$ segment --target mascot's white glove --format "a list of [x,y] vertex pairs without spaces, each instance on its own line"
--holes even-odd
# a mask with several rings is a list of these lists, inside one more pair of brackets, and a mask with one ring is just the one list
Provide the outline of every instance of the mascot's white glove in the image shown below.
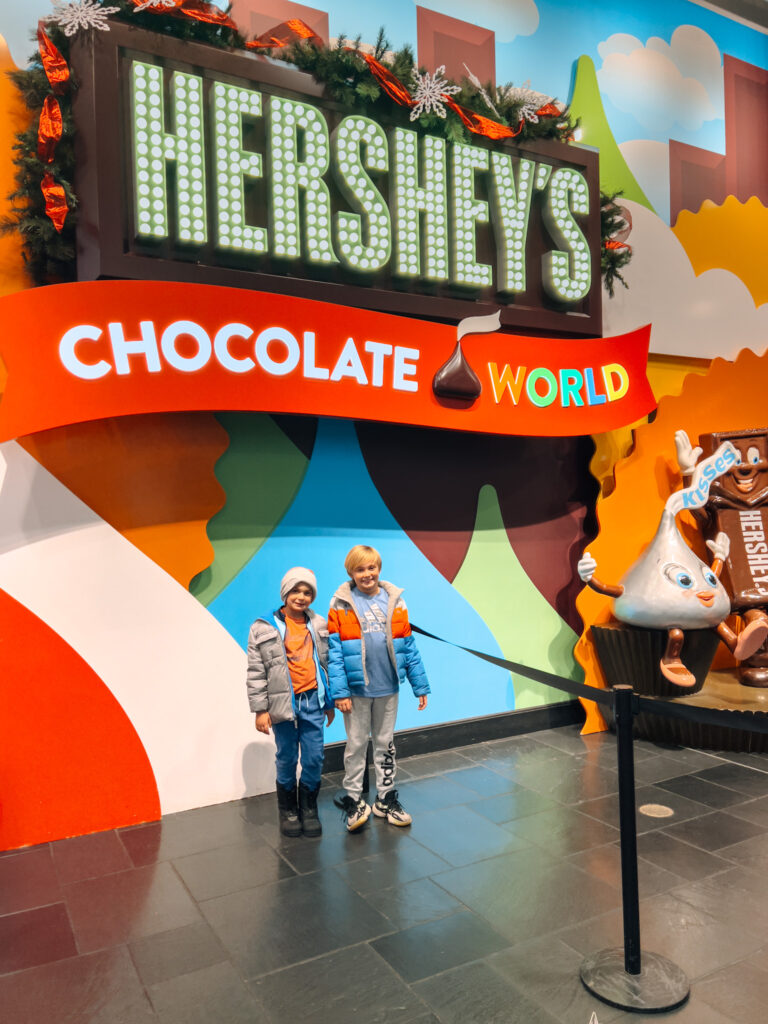
[[714,540],[709,540],[705,543],[716,559],[724,561],[728,558],[730,547],[730,540],[727,534],[723,532],[719,532]]
[[577,564],[578,575],[584,583],[588,583],[596,571],[597,564],[595,559],[586,551]]
[[702,448],[698,446],[694,449],[685,430],[678,430],[675,434],[675,442],[678,464],[682,473],[684,476],[692,474],[695,468],[697,462],[702,453]]

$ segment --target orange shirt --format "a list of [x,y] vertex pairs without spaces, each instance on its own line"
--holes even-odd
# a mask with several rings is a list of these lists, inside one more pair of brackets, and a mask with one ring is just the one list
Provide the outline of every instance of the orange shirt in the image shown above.
[[286,615],[285,619],[286,631],[284,641],[288,665],[294,692],[296,694],[308,691],[317,687],[316,672],[312,638],[306,623],[292,619]]

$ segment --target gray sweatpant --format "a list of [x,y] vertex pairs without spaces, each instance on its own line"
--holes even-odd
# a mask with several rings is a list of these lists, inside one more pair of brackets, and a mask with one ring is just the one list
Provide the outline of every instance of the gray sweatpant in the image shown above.
[[361,796],[369,735],[372,740],[377,792],[380,797],[393,789],[396,767],[394,742],[393,737],[398,705],[399,693],[386,696],[370,698],[353,696],[351,700],[352,710],[343,715],[347,738],[344,756],[345,776],[342,784],[348,795],[357,801]]

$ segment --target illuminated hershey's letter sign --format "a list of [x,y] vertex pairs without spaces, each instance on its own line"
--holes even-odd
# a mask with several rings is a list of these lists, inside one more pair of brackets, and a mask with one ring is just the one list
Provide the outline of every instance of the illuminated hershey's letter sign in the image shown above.
[[[514,160],[508,152],[454,143],[398,127],[388,133],[372,119],[357,115],[344,116],[330,133],[324,112],[315,105],[220,81],[213,82],[209,103],[204,102],[203,78],[175,70],[169,79],[170,111],[165,110],[163,71],[158,66],[135,59],[131,71],[134,138],[135,228],[138,238],[166,238],[169,232],[168,163],[175,165],[178,240],[189,245],[205,245],[212,231],[217,248],[325,265],[338,263],[365,276],[388,267],[402,277],[515,293],[526,292],[526,247],[532,195],[544,192],[543,217],[556,246],[543,255],[542,285],[553,300],[574,303],[587,295],[591,284],[590,249],[575,217],[590,212],[587,183],[579,171],[524,159]],[[245,214],[244,182],[266,178],[269,204],[262,223],[249,223]],[[491,221],[497,249],[496,268],[477,259],[476,226]],[[243,148],[243,124],[250,119],[265,119],[266,153]],[[209,209],[204,138],[212,138],[213,208]],[[333,212],[330,188],[331,175],[349,207]],[[476,174],[486,173],[490,203],[476,195]],[[387,174],[390,194],[385,196],[368,172]]]
[[597,152],[551,140],[524,142],[473,137],[471,143],[451,142],[415,129],[395,105],[377,114],[387,125],[323,99],[323,88],[309,76],[281,62],[177,40],[116,23],[88,43],[76,38],[70,56],[80,85],[73,99],[78,148],[75,183],[79,198],[78,275],[82,280],[110,277],[176,280],[251,288],[419,317],[452,320],[500,309],[502,326],[596,336],[601,334],[599,169]]

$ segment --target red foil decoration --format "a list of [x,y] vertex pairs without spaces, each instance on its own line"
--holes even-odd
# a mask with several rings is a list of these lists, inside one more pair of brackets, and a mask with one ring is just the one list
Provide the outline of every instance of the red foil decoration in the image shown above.
[[295,18],[279,24],[274,28],[264,33],[252,41],[246,44],[247,49],[277,49],[286,47],[293,42],[307,40],[318,46],[322,44],[322,39],[316,32],[301,19]]
[[61,233],[68,213],[68,207],[63,186],[56,183],[50,172],[46,172],[41,183],[41,188],[45,201],[45,212],[52,222],[57,232]]
[[69,85],[70,75],[68,66],[64,58],[48,36],[43,26],[43,21],[38,22],[37,36],[39,52],[45,73],[54,94],[61,95],[67,91]]
[[203,0],[183,0],[178,9],[179,13],[201,22],[228,27],[236,31],[238,30],[236,23],[230,19],[226,13],[214,5]]
[[369,69],[385,92],[394,100],[402,106],[414,106],[414,101],[409,91],[397,77],[372,56],[363,52],[357,53],[367,64]]
[[[237,25],[221,9],[205,0],[174,0],[171,4],[161,6],[144,8],[141,13],[148,12],[159,15],[178,16],[185,15],[196,20],[212,24],[225,26],[237,31]],[[139,8],[145,0],[131,0],[135,8]]]
[[547,103],[536,111],[536,115],[540,117],[561,117],[563,112],[553,103]]
[[54,96],[50,95],[45,99],[40,116],[38,130],[37,155],[42,162],[50,164],[53,160],[56,147],[62,136],[62,117],[60,105]]
[[523,124],[521,120],[517,130],[485,117],[455,102],[449,95],[443,94],[442,98],[446,105],[456,113],[471,132],[482,135],[490,139],[512,138],[520,134]]

